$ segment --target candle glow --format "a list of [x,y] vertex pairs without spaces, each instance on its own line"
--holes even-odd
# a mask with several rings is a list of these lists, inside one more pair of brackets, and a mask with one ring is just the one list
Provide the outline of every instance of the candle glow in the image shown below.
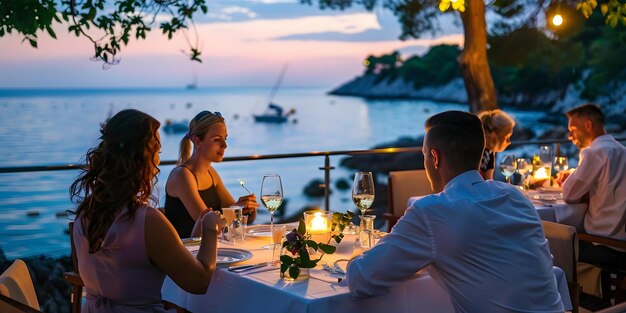
[[537,179],[545,179],[549,178],[545,167],[540,167],[542,168],[537,169],[534,174],[534,178]]
[[315,212],[305,212],[304,217],[307,233],[311,236],[311,240],[317,242],[321,242],[325,243],[329,241],[331,236],[331,229],[332,213],[321,211]]
[[328,232],[328,221],[326,217],[320,212],[316,212],[313,217],[311,221],[310,230],[311,234],[322,234]]

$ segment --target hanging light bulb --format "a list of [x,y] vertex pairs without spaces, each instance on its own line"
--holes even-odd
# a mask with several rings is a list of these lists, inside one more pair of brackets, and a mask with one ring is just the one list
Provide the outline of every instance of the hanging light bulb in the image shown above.
[[558,13],[554,15],[552,19],[552,24],[557,27],[562,25],[563,23],[563,18],[561,14]]

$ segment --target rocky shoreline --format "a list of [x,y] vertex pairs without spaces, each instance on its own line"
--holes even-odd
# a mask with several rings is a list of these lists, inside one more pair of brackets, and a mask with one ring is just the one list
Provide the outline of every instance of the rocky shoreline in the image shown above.
[[[428,100],[437,102],[458,103],[467,103],[467,96],[462,78],[454,79],[445,84],[437,86],[432,86],[416,89],[412,83],[399,78],[392,79],[380,76],[380,74],[366,73],[347,82],[328,92],[332,95],[353,96],[371,99],[405,99]],[[499,105],[504,108],[511,107],[518,109],[543,110],[555,113],[563,113],[573,107],[590,101],[581,97],[578,84],[569,85],[564,91],[553,91],[538,95],[519,94],[512,96],[498,95]],[[606,115],[614,119],[609,121],[619,125],[626,125],[626,81],[614,83],[610,93],[592,101],[602,107]]]

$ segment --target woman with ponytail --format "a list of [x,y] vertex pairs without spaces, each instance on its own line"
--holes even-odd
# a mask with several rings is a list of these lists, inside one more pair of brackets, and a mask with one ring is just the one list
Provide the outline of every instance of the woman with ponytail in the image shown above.
[[189,253],[180,240],[172,226],[160,211],[148,205],[157,202],[152,193],[157,179],[159,159],[160,139],[158,132],[159,122],[150,116],[137,110],[122,110],[101,126],[101,134],[98,146],[89,150],[85,156],[87,167],[70,187],[71,198],[77,205],[73,234],[80,274],[86,288],[86,301],[81,312],[165,312],[161,300],[161,289],[166,274],[182,288],[191,293],[205,293],[207,289],[216,266],[218,233],[225,223],[218,212],[203,212],[194,230],[196,236],[202,236],[201,246],[196,257]]
[[480,165],[480,172],[484,179],[493,179],[496,157],[496,153],[504,151],[511,143],[510,139],[512,135],[515,124],[515,120],[510,115],[499,109],[483,111],[478,114],[483,124],[485,136],[485,148]]
[[259,205],[254,194],[240,197],[236,202],[224,185],[219,175],[210,164],[214,162],[221,162],[226,148],[227,130],[224,119],[219,112],[201,111],[190,121],[188,133],[182,138],[180,145],[180,154],[177,167],[172,170],[166,184],[165,215],[175,228],[181,238],[190,237],[192,228],[200,213],[206,210],[220,210],[236,203],[244,206],[243,213],[249,216],[247,221],[251,223],[255,218],[257,209]]

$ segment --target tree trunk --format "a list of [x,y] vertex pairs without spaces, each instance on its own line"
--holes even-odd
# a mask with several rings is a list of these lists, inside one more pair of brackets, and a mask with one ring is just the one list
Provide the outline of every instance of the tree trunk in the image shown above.
[[471,112],[476,113],[485,110],[490,110],[498,108],[495,88],[487,59],[487,37],[485,15],[485,5],[483,0],[466,0],[465,12],[461,12],[461,16],[464,28],[464,47],[458,59],[467,94]]

